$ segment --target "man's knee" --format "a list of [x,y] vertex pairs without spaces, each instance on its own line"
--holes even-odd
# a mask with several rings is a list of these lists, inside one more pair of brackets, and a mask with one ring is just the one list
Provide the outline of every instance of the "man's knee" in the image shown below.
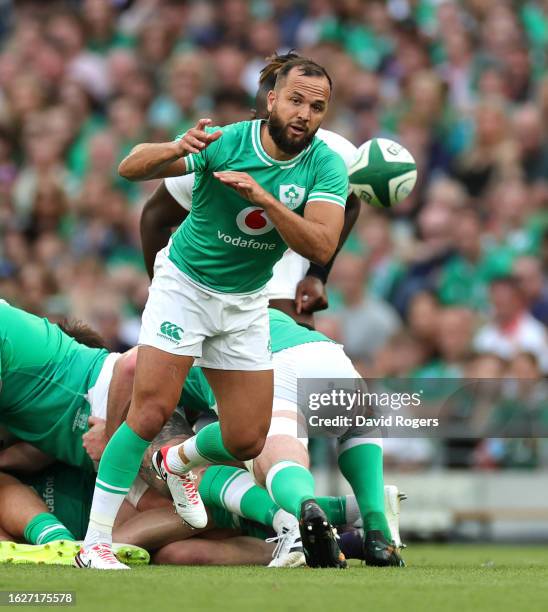
[[282,460],[292,461],[309,469],[309,458],[307,448],[300,440],[288,435],[269,435],[260,456],[256,458],[253,464],[253,474],[258,484],[264,485],[266,481],[266,477],[268,472],[272,466]]
[[223,438],[225,446],[230,453],[237,459],[241,461],[245,461],[256,458],[261,453],[266,441],[266,432],[258,431],[244,434],[237,432],[236,436],[229,433],[225,436],[223,431]]
[[136,397],[132,404],[128,414],[127,423],[137,434],[146,439],[150,439],[159,433],[173,412],[175,407],[160,398],[151,396],[144,397]]

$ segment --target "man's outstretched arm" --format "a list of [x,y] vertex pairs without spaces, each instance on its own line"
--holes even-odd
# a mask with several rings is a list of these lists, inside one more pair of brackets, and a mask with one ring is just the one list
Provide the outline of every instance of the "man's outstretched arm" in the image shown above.
[[132,181],[137,181],[181,175],[193,171],[193,168],[188,169],[184,157],[190,154],[198,154],[213,142],[221,138],[222,132],[218,130],[213,133],[206,132],[205,127],[211,123],[211,119],[200,119],[194,128],[189,129],[180,139],[171,142],[161,143],[145,143],[135,146],[127,157],[120,163],[118,171],[121,176]]

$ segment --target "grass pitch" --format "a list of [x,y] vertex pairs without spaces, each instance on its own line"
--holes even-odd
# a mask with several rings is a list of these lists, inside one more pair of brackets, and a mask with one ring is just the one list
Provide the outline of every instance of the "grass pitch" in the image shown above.
[[523,610],[528,612],[548,610],[548,547],[514,547],[463,545],[412,546],[404,553],[408,568],[368,568],[353,564],[347,571],[302,569],[292,570],[271,570],[255,567],[192,567],[150,566],[123,572],[84,571],[69,567],[0,565],[0,590],[76,591],[76,609],[103,612],[131,610],[137,612],[180,610],[184,612],[198,610],[230,612],[284,610],[299,612],[309,611],[388,610],[443,612],[493,611],[497,612]]

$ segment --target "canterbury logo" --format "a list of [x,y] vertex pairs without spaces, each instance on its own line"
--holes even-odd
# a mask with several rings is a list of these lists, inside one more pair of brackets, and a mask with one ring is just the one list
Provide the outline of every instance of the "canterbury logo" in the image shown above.
[[181,341],[181,334],[183,333],[183,329],[175,324],[168,321],[164,321],[160,326],[160,334],[165,336],[170,339],[174,341]]

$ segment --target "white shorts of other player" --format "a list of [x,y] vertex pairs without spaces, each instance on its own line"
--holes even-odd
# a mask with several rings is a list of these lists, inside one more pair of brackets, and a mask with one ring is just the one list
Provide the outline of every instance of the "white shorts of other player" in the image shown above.
[[[297,395],[298,380],[302,378],[347,379],[361,378],[350,360],[345,353],[341,345],[327,342],[312,342],[285,349],[273,355],[274,377],[274,388],[273,417],[269,431],[267,436],[280,435],[289,435],[297,438],[297,419],[303,419],[298,410]],[[308,442],[306,438],[298,438],[306,446]],[[281,413],[285,415],[277,417],[275,413]],[[293,413],[295,417],[290,417],[288,413]]]
[[91,416],[95,416],[100,418],[106,420],[107,416],[107,405],[109,388],[112,379],[114,366],[116,362],[121,355],[120,353],[110,353],[104,362],[100,372],[93,387],[89,389],[87,393],[88,399],[91,409]]
[[177,268],[168,258],[164,249],[158,253],[155,261],[153,281],[149,289],[149,296],[143,313],[139,344],[148,345],[173,354],[196,357],[195,365],[216,369],[253,371],[272,369],[268,312],[267,308],[268,300],[264,289],[256,293],[240,295],[215,292],[196,284]]

